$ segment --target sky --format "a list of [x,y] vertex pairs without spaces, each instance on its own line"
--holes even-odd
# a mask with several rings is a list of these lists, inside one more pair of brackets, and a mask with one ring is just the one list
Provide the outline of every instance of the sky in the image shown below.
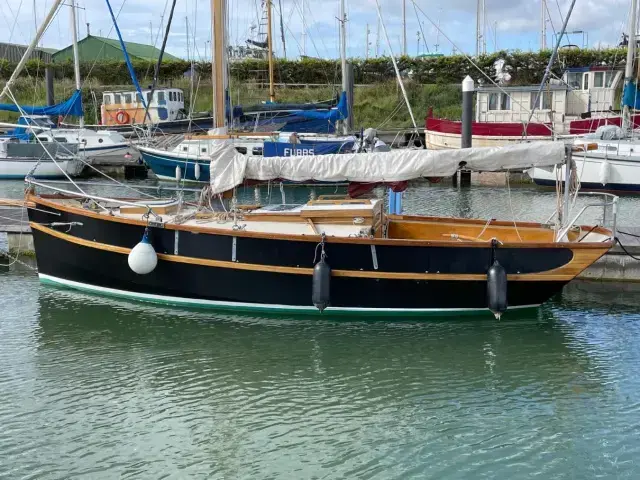
[[[408,55],[438,52],[448,54],[462,50],[470,54],[475,53],[476,0],[414,0],[406,0],[407,50]],[[303,54],[316,57],[339,58],[339,0],[272,0],[274,7],[274,35],[276,56],[284,57],[280,26],[280,11],[282,16],[288,58],[296,58]],[[390,53],[382,29],[378,25],[377,2],[379,2],[392,51],[397,55],[402,51],[402,0],[345,0],[347,15],[347,56],[364,58]],[[541,0],[485,0],[486,50],[490,52],[500,49],[536,50],[540,48]],[[622,31],[626,31],[630,0],[577,0],[567,31],[585,31],[572,35],[561,42],[599,48],[618,44]],[[207,60],[210,54],[210,0],[178,0],[166,50],[177,57]],[[170,9],[170,0],[110,0],[125,41],[160,45]],[[42,22],[54,0],[0,0],[0,42],[27,44],[33,38],[37,24]],[[229,18],[229,40],[232,45],[243,45],[260,28],[261,0],[228,0]],[[78,10],[79,38],[86,36],[89,22],[91,34],[116,38],[105,0],[77,0]],[[72,42],[70,7],[62,5],[39,45],[52,48],[64,48]],[[570,0],[547,0],[547,45],[554,43],[554,30],[559,31],[570,4]]]

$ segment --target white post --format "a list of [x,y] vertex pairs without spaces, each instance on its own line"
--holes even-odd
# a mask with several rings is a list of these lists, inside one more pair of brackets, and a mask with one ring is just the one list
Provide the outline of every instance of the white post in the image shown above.
[[374,0],[376,1],[377,10],[379,21],[382,26],[382,30],[385,37],[386,42],[396,75],[399,84],[406,104],[414,127],[417,133],[418,129],[412,110],[404,85],[403,81],[401,77],[389,38],[387,32],[382,16],[381,8],[378,0]]
[[59,6],[62,2],[62,0],[55,0],[43,22],[37,30],[34,38],[25,51],[22,57],[11,76],[7,81],[3,89],[0,93],[0,100],[4,97],[20,74],[34,49],[40,40],[47,28]]
[[[625,71],[625,89],[634,79],[634,62],[636,42],[636,32],[637,10],[637,0],[632,0],[631,5],[631,11],[629,19],[629,37]],[[631,128],[630,107],[624,104],[623,109],[622,128],[624,132],[628,132]]]
[[[76,85],[76,90],[81,90],[80,64],[78,48],[77,29],[76,13],[75,0],[70,0],[73,41],[74,70],[75,81]],[[84,117],[83,115],[79,117],[79,127],[84,129]]]

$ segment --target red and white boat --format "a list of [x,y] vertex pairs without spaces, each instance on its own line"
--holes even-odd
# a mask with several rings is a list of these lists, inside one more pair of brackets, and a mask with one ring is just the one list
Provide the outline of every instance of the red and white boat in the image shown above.
[[[598,127],[605,125],[621,126],[621,117],[615,101],[615,91],[623,83],[623,71],[606,67],[591,67],[569,68],[565,72],[561,81],[550,82],[544,89],[536,104],[539,85],[495,87],[479,86],[476,91],[475,121],[472,125],[472,143],[474,147],[491,147],[526,141],[552,140],[562,137],[575,136],[595,132]],[[425,137],[427,149],[456,149],[461,147],[461,122],[434,118],[430,110],[426,118]],[[634,115],[633,122],[636,127],[640,126],[640,115]],[[529,121],[532,109],[534,114]]]

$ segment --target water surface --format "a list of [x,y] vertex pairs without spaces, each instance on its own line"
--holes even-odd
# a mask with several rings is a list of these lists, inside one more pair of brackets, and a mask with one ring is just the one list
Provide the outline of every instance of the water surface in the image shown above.
[[[411,319],[364,320],[242,316],[156,306],[104,298],[40,285],[33,270],[19,265],[0,271],[0,478],[109,478],[363,478],[370,479],[419,478],[639,478],[640,442],[640,290],[633,286],[574,283],[537,311],[507,315],[501,320],[466,318],[422,322]],[[553,194],[530,188],[515,189],[510,205],[503,189],[483,188],[461,192],[448,186],[413,186],[404,202],[409,212],[507,218],[512,213],[536,220],[554,208]],[[633,222],[637,198],[623,198],[623,214]],[[1,196],[21,193],[21,183],[0,184]],[[304,201],[309,192],[287,192],[288,201]]]

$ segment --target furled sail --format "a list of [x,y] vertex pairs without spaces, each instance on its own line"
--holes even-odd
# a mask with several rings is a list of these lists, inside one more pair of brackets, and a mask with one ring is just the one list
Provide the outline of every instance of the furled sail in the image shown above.
[[83,114],[81,91],[76,90],[70,98],[63,102],[55,105],[47,106],[30,106],[22,105],[18,106],[14,104],[0,104],[0,110],[27,114],[28,115],[41,115],[56,116],[60,115],[65,116],[69,115],[74,116],[82,116]]
[[240,154],[231,143],[219,143],[211,155],[211,186],[214,193],[221,193],[242,184],[246,180],[268,181],[281,179],[290,181],[351,182],[369,183],[380,182],[388,183],[405,181],[423,177],[442,177],[451,176],[460,168],[476,171],[493,171],[522,170],[534,167],[550,166],[563,163],[566,149],[562,142],[532,142],[500,147],[478,148],[433,151],[427,150],[394,150],[389,152],[269,157],[257,157]]
[[640,93],[635,82],[628,82],[624,87],[622,102],[622,106],[628,106],[634,109],[640,109]]

